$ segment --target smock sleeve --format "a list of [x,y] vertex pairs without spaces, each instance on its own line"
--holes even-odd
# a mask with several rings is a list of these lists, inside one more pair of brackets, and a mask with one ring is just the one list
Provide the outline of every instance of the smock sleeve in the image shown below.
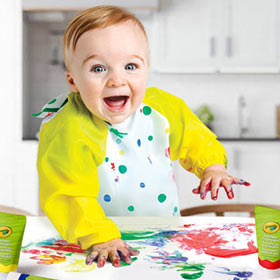
[[188,107],[183,100],[178,99],[174,106],[176,107],[176,111],[178,115],[178,121],[177,122],[173,120],[171,125],[170,146],[171,158],[179,159],[179,162],[183,168],[193,173],[198,177],[201,178],[204,170],[208,167],[215,164],[221,164],[227,167],[227,158],[225,150],[221,143],[217,139],[216,135],[208,129]]
[[80,244],[84,250],[97,243],[104,242],[121,237],[120,233],[117,227],[105,214],[97,200],[99,190],[99,186],[96,161],[98,156],[93,151],[97,151],[101,147],[95,146],[87,139],[88,135],[82,135],[78,138],[79,131],[73,129],[73,125],[69,128],[65,127],[53,137],[50,136],[51,127],[41,129],[37,163],[39,178],[41,207],[63,238],[69,242]]
[[204,170],[208,167],[214,164],[223,164],[226,168],[227,162],[227,156],[224,148],[217,139],[216,135],[207,128],[196,116],[189,108],[183,100],[175,96],[157,88],[149,88],[146,93],[145,100],[146,103],[154,108],[168,119],[170,127],[170,134],[169,138],[170,148],[170,156],[172,160],[179,160],[179,161],[183,168],[193,173],[198,177],[201,178]]

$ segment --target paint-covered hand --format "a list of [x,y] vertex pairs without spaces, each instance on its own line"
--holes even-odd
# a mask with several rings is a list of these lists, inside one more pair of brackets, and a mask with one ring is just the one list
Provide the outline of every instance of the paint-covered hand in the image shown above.
[[250,183],[241,179],[234,177],[233,177],[227,173],[225,168],[223,165],[219,164],[215,164],[205,169],[202,176],[200,183],[200,185],[192,191],[195,194],[200,194],[201,199],[205,199],[207,194],[207,193],[211,191],[211,197],[213,200],[217,200],[219,190],[220,186],[224,188],[229,199],[233,199],[234,197],[233,188],[232,190],[232,185],[237,184],[246,186],[250,186]]
[[87,265],[91,265],[96,259],[97,263],[97,267],[103,267],[109,257],[109,261],[110,260],[114,267],[120,267],[121,265],[121,260],[128,264],[132,263],[131,256],[135,256],[139,254],[139,251],[132,248],[122,240],[120,239],[113,239],[113,240],[106,242],[92,245],[90,248],[86,258],[86,263]]

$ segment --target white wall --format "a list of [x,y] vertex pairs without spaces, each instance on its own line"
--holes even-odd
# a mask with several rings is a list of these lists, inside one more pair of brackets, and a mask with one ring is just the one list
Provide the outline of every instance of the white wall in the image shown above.
[[22,92],[22,14],[21,0],[10,0],[0,7],[0,59],[1,63],[0,72],[1,90],[2,102],[0,112],[0,125],[1,129],[0,146],[0,205],[4,205],[16,207],[37,214],[39,210],[38,193],[38,186],[36,174],[36,157],[37,143],[31,142],[22,142],[22,103],[23,99]]
[[19,139],[21,131],[20,126],[21,102],[21,70],[20,68],[21,54],[19,46],[21,45],[21,27],[20,23],[21,15],[21,10],[20,1],[14,0],[5,1],[5,5],[1,5],[0,10],[0,59],[1,63],[0,72],[2,102],[0,112],[0,125],[1,129],[0,146],[0,173],[1,187],[0,204],[12,205],[14,200],[13,196],[15,179],[16,143]]
[[159,87],[167,91],[183,98],[189,106],[193,109],[204,103],[209,105],[215,116],[213,127],[216,134],[221,137],[239,137],[238,112],[238,99],[240,95],[244,95],[247,105],[249,126],[249,130],[246,135],[248,137],[275,137],[276,133],[276,113],[275,109],[276,105],[280,104],[280,74],[238,74],[233,75],[227,74],[211,74],[205,75],[199,74],[195,75],[185,74],[153,74],[150,78],[149,84]]

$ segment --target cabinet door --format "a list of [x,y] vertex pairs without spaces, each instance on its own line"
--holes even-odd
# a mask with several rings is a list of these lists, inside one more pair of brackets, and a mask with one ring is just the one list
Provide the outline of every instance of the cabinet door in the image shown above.
[[251,184],[250,188],[241,187],[240,196],[240,202],[243,203],[266,204],[271,204],[280,205],[280,188],[279,177],[280,155],[280,143],[276,142],[262,142],[258,143],[244,143],[237,148],[239,151],[239,169],[236,176],[248,180]]
[[158,72],[215,72],[215,60],[217,53],[217,39],[215,31],[216,19],[216,15],[219,11],[216,0],[170,0],[161,2],[161,8],[158,17],[158,46],[156,55],[158,60],[156,63]]
[[222,72],[249,72],[272,73],[278,71],[277,42],[278,35],[277,31],[279,28],[277,22],[277,10],[279,4],[277,0],[227,0],[226,3],[225,12],[221,23],[224,27],[221,38],[223,54],[220,70]]

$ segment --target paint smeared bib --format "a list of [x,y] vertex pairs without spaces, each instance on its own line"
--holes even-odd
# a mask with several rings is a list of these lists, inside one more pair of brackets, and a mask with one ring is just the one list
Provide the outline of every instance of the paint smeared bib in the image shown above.
[[177,190],[172,169],[172,164],[169,154],[169,124],[166,118],[150,107],[142,104],[138,110],[128,119],[124,122],[119,124],[107,124],[109,130],[106,145],[106,156],[104,161],[98,168],[98,175],[100,184],[98,201],[105,212],[107,216],[164,216],[179,215]]

